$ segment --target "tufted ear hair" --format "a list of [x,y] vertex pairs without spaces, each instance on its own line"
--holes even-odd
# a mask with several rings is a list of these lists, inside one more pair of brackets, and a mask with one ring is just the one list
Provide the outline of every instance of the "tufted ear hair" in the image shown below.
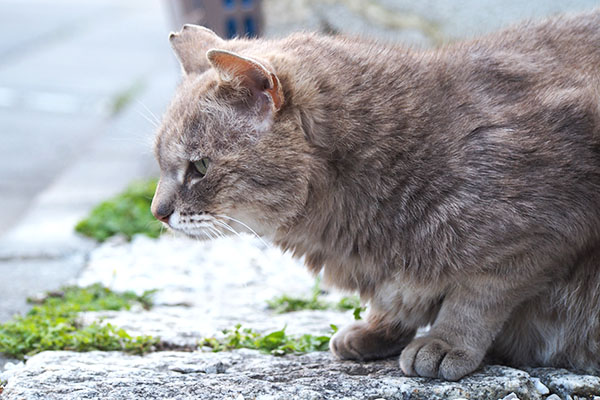
[[224,40],[211,30],[197,25],[185,24],[180,31],[176,33],[172,32],[169,36],[170,43],[182,67],[183,73],[187,75],[195,73],[201,73],[208,69],[210,66],[205,56],[207,50],[223,44]]
[[240,85],[250,90],[253,95],[258,97],[267,95],[266,96],[272,106],[273,111],[277,112],[282,107],[284,100],[283,91],[279,80],[275,73],[269,70],[263,62],[225,50],[215,49],[211,49],[206,54],[208,60],[218,73],[221,80],[227,82],[232,82]]

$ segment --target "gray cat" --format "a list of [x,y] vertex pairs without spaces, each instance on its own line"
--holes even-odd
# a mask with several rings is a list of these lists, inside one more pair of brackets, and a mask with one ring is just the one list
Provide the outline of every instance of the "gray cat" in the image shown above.
[[[343,359],[371,360],[400,354],[400,367],[405,374],[456,380],[477,369],[486,355],[512,365],[569,367],[594,373],[600,372],[600,11],[520,25],[488,37],[421,52],[358,38],[330,37],[301,33],[279,40],[223,40],[205,28],[188,25],[169,38],[183,68],[183,79],[158,131],[155,150],[162,174],[152,207],[154,215],[173,229],[201,239],[236,230],[253,230],[299,257],[304,256],[308,268],[336,287],[357,291],[370,305],[369,317],[338,332],[331,341],[331,352]],[[427,335],[415,338],[416,329],[431,324]]]

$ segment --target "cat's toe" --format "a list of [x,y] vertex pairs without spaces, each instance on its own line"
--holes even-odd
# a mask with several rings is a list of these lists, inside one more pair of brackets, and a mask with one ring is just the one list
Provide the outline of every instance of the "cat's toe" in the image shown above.
[[379,359],[388,357],[398,355],[404,347],[414,336],[414,330],[390,329],[363,321],[358,321],[344,328],[336,333],[330,341],[330,351],[339,358],[345,359],[365,361]]
[[405,375],[412,376],[437,377],[439,366],[443,357],[448,351],[451,346],[440,340],[425,337],[413,340],[402,352],[400,358],[400,366]]
[[475,370],[479,365],[481,361],[481,357],[474,352],[469,350],[454,347],[440,339],[429,337],[424,337],[413,340],[403,351],[400,357],[400,367],[405,374],[411,376],[418,376],[434,378],[440,378],[452,381],[455,381]]
[[440,376],[449,381],[455,381],[472,372],[478,368],[482,360],[482,357],[473,352],[462,349],[453,349],[447,353],[442,362],[439,369]]
[[332,338],[330,342],[330,349],[333,354],[340,359],[359,360],[363,360],[363,357],[357,348],[361,339],[360,329],[360,325],[356,324],[353,324],[337,332]]

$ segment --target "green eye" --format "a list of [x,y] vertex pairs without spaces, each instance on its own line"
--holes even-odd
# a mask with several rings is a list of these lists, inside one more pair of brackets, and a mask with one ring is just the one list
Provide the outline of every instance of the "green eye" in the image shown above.
[[194,166],[197,172],[203,177],[206,175],[208,169],[209,163],[209,159],[207,158],[202,158],[201,160],[194,162],[193,163]]

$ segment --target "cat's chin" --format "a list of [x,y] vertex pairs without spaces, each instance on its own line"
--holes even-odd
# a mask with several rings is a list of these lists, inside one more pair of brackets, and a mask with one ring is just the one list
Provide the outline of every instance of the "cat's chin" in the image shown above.
[[207,241],[226,236],[221,233],[217,234],[213,233],[210,233],[206,231],[187,231],[176,229],[170,228],[171,232],[176,236],[180,237],[184,237],[200,241]]
[[192,239],[200,241],[207,241],[215,239],[215,236],[210,236],[206,233],[191,234],[185,233],[181,233],[185,236]]

